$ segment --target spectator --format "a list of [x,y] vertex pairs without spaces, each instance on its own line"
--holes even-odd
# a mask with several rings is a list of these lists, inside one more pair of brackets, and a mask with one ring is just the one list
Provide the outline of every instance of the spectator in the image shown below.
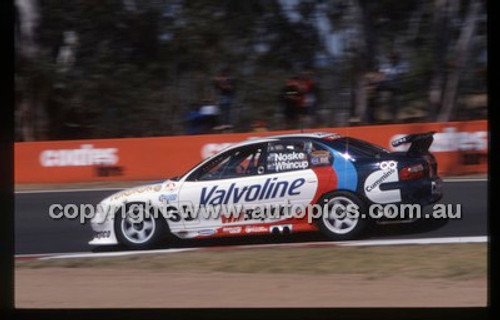
[[219,123],[220,110],[218,106],[214,103],[213,99],[209,98],[205,98],[201,107],[199,111],[201,127],[201,133],[206,133],[211,132],[213,128],[217,126]]
[[293,76],[287,80],[283,89],[282,88],[281,97],[280,97],[284,107],[284,111],[285,119],[286,129],[290,129],[294,127],[295,123],[297,122],[297,118],[301,101],[300,80],[298,76]]
[[219,106],[222,114],[221,121],[224,124],[229,125],[233,125],[232,109],[236,88],[236,82],[234,78],[230,74],[230,68],[225,68],[214,77],[214,84],[215,88],[219,95]]
[[384,78],[384,74],[377,72],[367,72],[364,76],[363,82],[364,84],[363,88],[366,99],[366,107],[365,111],[362,116],[362,122],[370,124],[375,122],[375,110],[377,106],[378,91],[379,89],[378,84],[382,82]]
[[215,133],[234,133],[234,127],[231,125],[226,125],[222,124],[224,125],[219,125],[215,127],[212,128],[212,131]]
[[311,71],[304,71],[300,78],[300,91],[301,97],[300,106],[301,122],[302,126],[309,127],[315,114],[317,105],[318,97],[317,85],[311,76],[313,75]]
[[268,126],[267,122],[260,120],[255,120],[257,121],[253,121],[252,126],[252,132],[267,132],[268,130]]
[[391,52],[388,56],[388,62],[382,65],[379,71],[382,75],[381,80],[376,83],[377,91],[381,93],[386,91],[388,94],[388,99],[389,109],[395,123],[397,119],[398,108],[399,102],[400,88],[403,77],[407,70],[407,66],[402,62],[399,55],[395,52]]
[[201,122],[202,117],[200,113],[200,107],[198,104],[194,103],[190,105],[190,110],[186,115],[185,119],[187,123],[187,125],[186,134],[191,135],[198,134],[202,133]]

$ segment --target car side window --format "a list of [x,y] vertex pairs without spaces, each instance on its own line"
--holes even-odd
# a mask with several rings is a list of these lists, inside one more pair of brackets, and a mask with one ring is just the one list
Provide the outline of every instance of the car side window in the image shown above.
[[282,141],[270,142],[268,145],[266,167],[268,173],[276,173],[301,170],[308,169],[310,166],[308,155],[312,149],[312,142],[308,141],[292,140],[280,140]]
[[202,181],[222,179],[244,177],[261,174],[264,174],[264,166],[261,162],[263,161],[263,145],[252,145],[254,146],[242,147],[228,152],[216,157],[211,161],[200,168],[189,177],[188,180],[193,181]]

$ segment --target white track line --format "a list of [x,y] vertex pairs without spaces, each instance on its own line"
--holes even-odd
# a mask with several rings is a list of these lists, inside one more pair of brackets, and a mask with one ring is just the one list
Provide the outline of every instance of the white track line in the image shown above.
[[445,178],[447,179],[443,179],[443,182],[449,183],[450,182],[487,182],[488,180],[488,178]]
[[132,251],[112,252],[90,253],[66,254],[44,257],[40,258],[40,260],[50,259],[81,258],[91,258],[110,257],[114,257],[134,255],[148,254],[163,253],[161,254],[174,253],[184,252],[191,251],[196,251],[201,248],[182,248],[178,249],[171,249],[149,250]]
[[16,191],[13,193],[18,194],[27,194],[48,193],[65,193],[84,192],[91,192],[96,191],[94,192],[104,191],[108,191],[123,190],[128,188],[91,188],[89,189],[64,189],[44,190],[28,190]]
[[474,237],[459,237],[437,238],[408,239],[381,240],[354,241],[343,243],[343,246],[373,246],[396,245],[416,245],[439,244],[450,244],[473,243],[483,243],[488,242],[488,236],[476,236]]
[[200,249],[209,249],[216,250],[214,249],[235,248],[241,249],[250,248],[263,248],[286,247],[311,247],[334,246],[381,246],[404,245],[416,245],[439,244],[449,244],[472,243],[483,243],[488,242],[488,236],[474,236],[472,237],[457,237],[435,238],[405,239],[395,239],[373,240],[342,241],[337,242],[329,241],[314,242],[292,243],[271,244],[249,245],[226,246],[199,248]]
[[[92,192],[107,191],[124,190],[128,188],[88,188],[86,189],[66,189],[44,190],[25,190],[15,191],[15,194],[27,194],[48,193],[62,193],[85,192]],[[468,178],[470,179],[464,178],[446,178],[442,180],[446,183],[451,182],[453,183],[458,182],[485,182],[489,180],[486,178]]]
[[126,251],[108,252],[92,253],[94,252],[84,252],[62,253],[53,253],[31,254],[23,254],[15,255],[15,259],[37,259],[44,260],[42,259],[63,258],[85,258],[92,257],[96,258],[101,257],[108,257],[123,256],[139,254],[158,253],[173,253],[191,251],[199,250],[201,248],[181,248],[177,249],[169,249],[147,250]]
[[297,247],[320,247],[333,246],[331,247],[345,246],[349,247],[356,246],[381,246],[404,245],[420,245],[443,244],[485,243],[489,241],[487,236],[477,236],[473,237],[459,237],[437,238],[405,239],[370,240],[335,242],[328,241],[320,242],[289,243],[275,244],[245,245],[236,245],[208,247],[170,249],[149,250],[131,251],[111,252],[91,253],[86,252],[76,253],[62,253],[34,254],[16,255],[15,259],[34,259],[41,260],[56,259],[79,258],[92,258],[115,257],[148,254],[161,254],[176,253],[192,251],[204,251],[242,249],[270,248]]

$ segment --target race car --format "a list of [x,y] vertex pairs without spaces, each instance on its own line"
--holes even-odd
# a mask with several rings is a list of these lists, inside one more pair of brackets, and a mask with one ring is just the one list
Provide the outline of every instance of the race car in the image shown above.
[[[95,236],[88,244],[95,245],[112,245],[121,244],[133,249],[142,249],[157,246],[170,234],[182,239],[267,234],[282,234],[319,231],[332,240],[349,240],[362,236],[368,226],[388,220],[385,216],[376,219],[365,215],[370,205],[411,204],[427,205],[437,202],[442,196],[442,182],[437,173],[437,163],[429,148],[433,140],[433,132],[409,135],[393,142],[393,146],[410,144],[406,152],[392,152],[365,141],[332,133],[306,133],[282,135],[253,139],[232,145],[205,160],[181,176],[152,184],[124,190],[108,197],[99,203],[100,209],[90,222]],[[218,208],[231,206],[238,208],[230,212],[211,212],[207,216],[206,207]],[[299,208],[294,216],[284,210],[285,204]],[[316,204],[325,211],[313,219],[315,209],[312,204]],[[143,212],[140,220],[132,213]],[[346,214],[352,208],[358,215]],[[255,208],[262,208],[257,216]],[[395,222],[409,222],[403,219]]]

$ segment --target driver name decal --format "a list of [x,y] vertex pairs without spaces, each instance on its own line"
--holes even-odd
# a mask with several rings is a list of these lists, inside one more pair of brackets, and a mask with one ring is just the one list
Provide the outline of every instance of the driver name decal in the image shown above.
[[309,166],[307,155],[303,152],[297,152],[294,151],[290,152],[279,152],[271,153],[268,157],[268,170],[272,172],[278,172],[294,170],[301,169],[307,169]]

